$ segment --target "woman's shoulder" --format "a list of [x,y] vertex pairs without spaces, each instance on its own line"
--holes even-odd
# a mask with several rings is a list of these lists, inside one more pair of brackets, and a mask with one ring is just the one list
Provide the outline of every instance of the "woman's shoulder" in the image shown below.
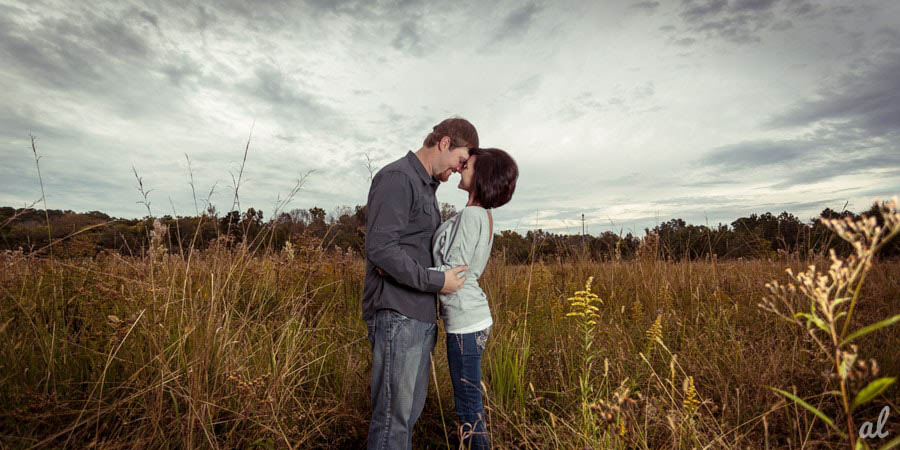
[[459,212],[459,226],[471,230],[468,232],[477,232],[482,229],[488,229],[490,221],[487,210],[479,206],[472,205],[470,206],[466,206],[463,210]]
[[476,205],[469,205],[464,207],[460,214],[463,214],[464,212],[467,217],[488,218],[488,210],[480,206]]

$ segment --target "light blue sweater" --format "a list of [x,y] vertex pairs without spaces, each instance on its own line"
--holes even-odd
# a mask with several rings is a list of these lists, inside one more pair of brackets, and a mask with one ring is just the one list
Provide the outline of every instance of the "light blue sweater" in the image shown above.
[[490,308],[485,294],[478,282],[490,256],[493,239],[487,210],[478,206],[467,206],[455,216],[440,225],[434,236],[432,248],[436,270],[444,271],[460,265],[467,265],[466,280],[462,288],[453,294],[440,295],[440,311],[446,332],[458,334],[469,333],[486,329],[493,323]]

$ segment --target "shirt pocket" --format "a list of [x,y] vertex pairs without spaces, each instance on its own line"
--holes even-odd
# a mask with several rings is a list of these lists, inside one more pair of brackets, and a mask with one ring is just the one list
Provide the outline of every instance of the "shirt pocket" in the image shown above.
[[411,212],[409,224],[410,234],[414,234],[425,233],[429,239],[429,243],[435,229],[435,212],[431,203],[423,200],[416,205],[415,204],[412,212]]

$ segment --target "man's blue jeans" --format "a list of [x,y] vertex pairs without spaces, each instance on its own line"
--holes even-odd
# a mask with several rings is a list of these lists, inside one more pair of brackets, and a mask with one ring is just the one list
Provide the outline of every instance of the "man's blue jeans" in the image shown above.
[[371,389],[373,411],[368,436],[368,449],[411,449],[412,430],[423,409],[428,389],[430,358],[435,344],[437,328],[436,323],[424,323],[388,309],[377,310],[374,320],[366,321],[373,358]]
[[449,369],[453,386],[454,396],[454,401],[462,433],[461,439],[463,448],[480,449],[488,449],[490,446],[487,432],[481,392],[481,360],[490,329],[490,327],[485,330],[462,334],[447,333],[447,352]]

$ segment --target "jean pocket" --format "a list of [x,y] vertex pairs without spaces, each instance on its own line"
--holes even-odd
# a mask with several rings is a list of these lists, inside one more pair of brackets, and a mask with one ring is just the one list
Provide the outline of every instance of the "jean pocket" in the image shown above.
[[488,337],[490,330],[490,326],[484,330],[479,331],[475,333],[475,342],[479,353],[483,353],[486,347]]
[[408,317],[392,309],[388,309],[387,311],[389,315],[390,321],[395,323],[400,322],[402,322],[409,319]]

